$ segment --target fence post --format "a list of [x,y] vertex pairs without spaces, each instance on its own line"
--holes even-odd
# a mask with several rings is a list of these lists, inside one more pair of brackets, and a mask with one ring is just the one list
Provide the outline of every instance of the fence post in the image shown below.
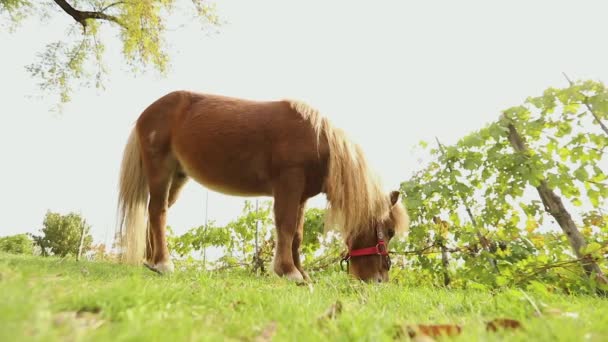
[[81,231],[81,235],[78,252],[77,257],[77,261],[79,261],[81,257],[84,240],[86,223],[86,220],[83,220],[82,225]]
[[260,222],[259,217],[259,199],[256,199],[256,212],[255,233],[255,241],[254,264],[254,272],[256,272],[260,265],[259,254],[259,237],[258,239],[259,231],[259,226]]

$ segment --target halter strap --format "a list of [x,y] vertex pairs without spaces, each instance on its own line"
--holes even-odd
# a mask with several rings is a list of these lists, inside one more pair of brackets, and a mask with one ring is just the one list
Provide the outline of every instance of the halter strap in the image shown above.
[[[389,253],[387,249],[386,244],[384,240],[382,231],[377,231],[378,243],[374,246],[356,249],[350,249],[341,260],[340,264],[343,269],[342,264],[346,262],[348,270],[348,264],[349,260],[353,257],[365,256],[376,255],[385,256],[389,256]],[[390,259],[389,257],[388,262],[390,268]]]
[[384,255],[384,256],[388,255],[388,251],[387,250],[386,245],[383,239],[379,239],[378,243],[375,246],[363,248],[358,249],[350,250],[347,256],[347,257],[351,257],[371,255]]

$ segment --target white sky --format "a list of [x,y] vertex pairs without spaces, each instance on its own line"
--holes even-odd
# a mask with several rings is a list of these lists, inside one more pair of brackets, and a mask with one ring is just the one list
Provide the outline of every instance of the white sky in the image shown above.
[[[106,62],[111,71],[105,91],[79,89],[61,116],[49,112],[52,102],[27,98],[38,93],[35,83],[24,69],[47,44],[63,36],[72,18],[61,14],[44,26],[30,19],[15,33],[0,32],[0,155],[0,235],[39,231],[46,210],[82,213],[92,227],[96,242],[109,241],[114,230],[118,172],[123,147],[133,122],[148,104],[173,89],[187,89],[257,99],[301,98],[316,107],[363,146],[372,165],[382,175],[387,189],[396,188],[420,163],[410,149],[421,139],[432,141],[436,135],[447,144],[495,119],[501,109],[520,104],[527,96],[539,95],[547,86],[566,86],[562,71],[574,79],[608,80],[608,48],[606,44],[608,1],[396,1],[240,1],[217,1],[221,17],[226,21],[217,34],[200,31],[199,26],[170,22],[171,69],[165,79],[152,74],[133,77],[122,63],[114,31],[108,31]],[[169,214],[169,223],[179,234],[204,222],[205,189],[191,180]],[[223,224],[241,213],[244,199],[209,192],[209,218]],[[324,197],[319,195],[312,205],[323,205]]]

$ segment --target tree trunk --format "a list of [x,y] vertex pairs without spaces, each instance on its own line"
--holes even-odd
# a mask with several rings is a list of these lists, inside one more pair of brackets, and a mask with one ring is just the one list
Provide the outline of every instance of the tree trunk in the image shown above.
[[[608,284],[608,280],[602,272],[598,264],[591,258],[585,255],[580,252],[588,245],[572,219],[570,214],[565,207],[560,197],[548,186],[547,182],[543,179],[536,188],[542,201],[546,211],[556,220],[563,231],[566,235],[573,250],[578,258],[583,260],[581,262],[586,274],[590,277],[594,272],[596,275],[596,279],[599,283]],[[529,151],[523,139],[517,131],[514,125],[511,122],[508,127],[509,131],[508,138],[511,144],[516,151],[528,155]]]

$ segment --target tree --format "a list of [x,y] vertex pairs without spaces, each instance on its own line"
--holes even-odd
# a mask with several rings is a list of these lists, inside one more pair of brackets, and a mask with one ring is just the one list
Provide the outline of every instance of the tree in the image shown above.
[[146,68],[150,67],[164,75],[167,69],[169,58],[163,35],[167,30],[166,21],[178,5],[190,4],[185,11],[196,19],[202,24],[219,25],[219,20],[215,12],[215,8],[203,0],[182,1],[176,0],[151,0],[131,1],[109,0],[65,0],[43,1],[17,0],[0,0],[0,21],[9,21],[11,30],[15,30],[27,17],[37,16],[44,21],[59,15],[68,16],[72,19],[65,36],[47,45],[45,50],[37,56],[37,60],[26,67],[30,74],[39,81],[40,88],[51,93],[59,93],[60,104],[68,102],[76,82],[80,82],[80,86],[88,86],[92,81],[98,88],[103,87],[103,79],[107,72],[103,59],[105,48],[104,39],[108,34],[102,35],[102,31],[106,33],[117,33],[122,45],[122,53],[125,61],[134,73],[138,73],[141,67]]
[[43,222],[42,236],[34,236],[34,241],[39,245],[42,250],[42,254],[46,255],[50,252],[54,255],[63,257],[69,255],[77,256],[81,240],[81,234],[83,231],[83,225],[85,234],[82,246],[83,254],[91,248],[93,237],[89,234],[90,227],[80,215],[75,213],[70,213],[63,215],[48,211]]
[[19,254],[33,255],[34,245],[32,239],[26,234],[17,234],[17,235],[2,237],[0,239],[0,251],[10,253]]
[[[418,171],[402,185],[412,222],[408,243],[411,249],[422,251],[412,264],[436,282],[443,270],[438,255],[447,244],[454,260],[460,258],[463,262],[451,279],[463,284],[518,285],[540,280],[569,291],[584,289],[601,293],[608,289],[606,277],[607,227],[602,211],[608,198],[608,176],[604,168],[607,160],[608,135],[604,125],[608,111],[608,90],[601,82],[569,82],[570,86],[562,89],[548,88],[541,96],[528,98],[522,105],[505,109],[499,119],[457,141],[454,145],[431,149],[432,160],[427,167]],[[434,222],[435,216],[447,222],[451,230],[445,236]],[[492,272],[481,260],[492,258],[499,272]]]

